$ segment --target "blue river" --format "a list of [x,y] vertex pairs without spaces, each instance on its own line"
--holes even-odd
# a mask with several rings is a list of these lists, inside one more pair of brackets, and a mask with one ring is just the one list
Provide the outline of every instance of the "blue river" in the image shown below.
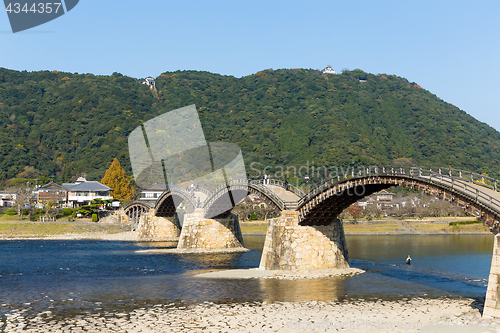
[[[149,243],[78,240],[0,240],[0,315],[14,308],[25,308],[28,313],[49,310],[61,316],[132,309],[162,304],[176,304],[183,305],[207,301],[219,303],[238,302],[373,299],[395,300],[410,297],[468,297],[480,300],[485,296],[493,248],[493,235],[402,235],[398,236],[346,236],[351,266],[363,269],[366,273],[356,276],[309,280],[213,280],[196,278],[195,274],[214,270],[255,268],[259,264],[264,237],[248,236],[244,238],[245,245],[253,251],[236,254],[152,254],[136,253],[137,250],[159,247],[173,247],[173,243]],[[411,267],[405,264],[405,259],[409,253],[413,259]]]

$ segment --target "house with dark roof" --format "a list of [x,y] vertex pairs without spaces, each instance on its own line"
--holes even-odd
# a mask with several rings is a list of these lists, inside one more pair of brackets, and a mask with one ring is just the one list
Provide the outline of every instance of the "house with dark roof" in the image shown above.
[[37,202],[42,204],[50,201],[55,204],[58,204],[62,206],[65,206],[67,202],[67,198],[68,190],[66,187],[60,185],[53,182],[47,184],[39,187],[35,190],[36,198]]
[[104,200],[113,199],[111,193],[112,189],[111,188],[96,181],[88,181],[84,178],[80,176],[75,183],[63,183],[63,185],[68,191],[67,202],[70,207],[74,208],[89,204],[95,199],[100,199]]
[[147,186],[149,187],[143,188],[140,192],[140,199],[138,200],[152,201],[156,201],[166,189],[166,185],[164,184],[160,184],[154,183],[154,184]]

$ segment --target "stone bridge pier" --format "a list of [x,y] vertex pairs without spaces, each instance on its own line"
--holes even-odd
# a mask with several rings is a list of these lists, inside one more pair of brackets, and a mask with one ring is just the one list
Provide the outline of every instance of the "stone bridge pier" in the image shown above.
[[349,268],[350,266],[342,221],[338,219],[332,220],[330,224],[319,226],[302,226],[298,224],[298,211],[284,210],[279,217],[269,221],[266,237],[259,269],[268,270],[303,270],[343,268]]
[[225,214],[221,216],[212,218],[205,218],[203,214],[203,209],[196,209],[193,213],[184,215],[183,225],[178,244],[177,249],[194,250],[198,252],[211,251],[237,252],[244,251],[248,251],[244,247],[243,239],[237,216],[231,213]]
[[500,234],[495,234],[493,253],[488,284],[485,301],[483,314],[483,318],[491,318],[500,319]]
[[148,212],[142,213],[139,218],[139,222],[137,228],[138,236],[139,240],[148,241],[178,241],[181,230],[179,220],[177,214],[173,214],[172,216],[166,217],[155,216],[153,208]]

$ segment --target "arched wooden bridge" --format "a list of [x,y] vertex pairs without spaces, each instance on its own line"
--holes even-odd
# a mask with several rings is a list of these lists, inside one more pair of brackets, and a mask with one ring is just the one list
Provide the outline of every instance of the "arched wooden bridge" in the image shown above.
[[[187,210],[202,208],[205,216],[209,217],[227,213],[250,193],[257,194],[263,197],[267,203],[277,211],[290,210],[298,210],[299,225],[326,225],[334,221],[339,214],[353,203],[369,195],[392,186],[404,186],[427,193],[457,205],[470,214],[479,218],[495,234],[500,231],[500,181],[489,177],[466,171],[447,168],[436,168],[381,166],[370,166],[372,167],[353,169],[350,173],[330,179],[306,193],[295,187],[278,180],[269,179],[265,185],[262,180],[255,181],[235,180],[211,192],[205,201],[198,202],[187,192],[179,188],[167,190],[158,200],[153,208],[156,216],[170,216],[174,214],[179,203],[183,202]],[[137,202],[133,202],[124,209],[135,216],[146,209]]]

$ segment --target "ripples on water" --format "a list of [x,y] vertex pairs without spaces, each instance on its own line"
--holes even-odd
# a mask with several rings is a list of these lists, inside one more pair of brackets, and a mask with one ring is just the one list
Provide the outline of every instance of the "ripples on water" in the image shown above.
[[[209,255],[204,254],[138,254],[136,250],[155,247],[174,247],[175,243],[144,243],[76,240],[68,241],[45,240],[29,241],[0,241],[0,301],[3,305],[0,309],[0,313],[13,308],[25,308],[34,312],[48,310],[65,315],[72,313],[91,313],[130,309],[158,304],[187,304],[206,301],[225,303],[230,302],[329,300],[342,300],[348,298],[365,298],[398,299],[410,296],[440,297],[445,296],[484,297],[488,278],[493,246],[493,236],[485,235],[414,236],[347,236],[347,243],[352,266],[363,269],[368,272],[359,276],[296,281],[256,279],[248,280],[212,280],[194,278],[196,273],[214,270],[258,267],[264,237],[245,237],[245,245],[253,250],[246,253]],[[403,264],[408,253],[413,257],[412,266]]]

